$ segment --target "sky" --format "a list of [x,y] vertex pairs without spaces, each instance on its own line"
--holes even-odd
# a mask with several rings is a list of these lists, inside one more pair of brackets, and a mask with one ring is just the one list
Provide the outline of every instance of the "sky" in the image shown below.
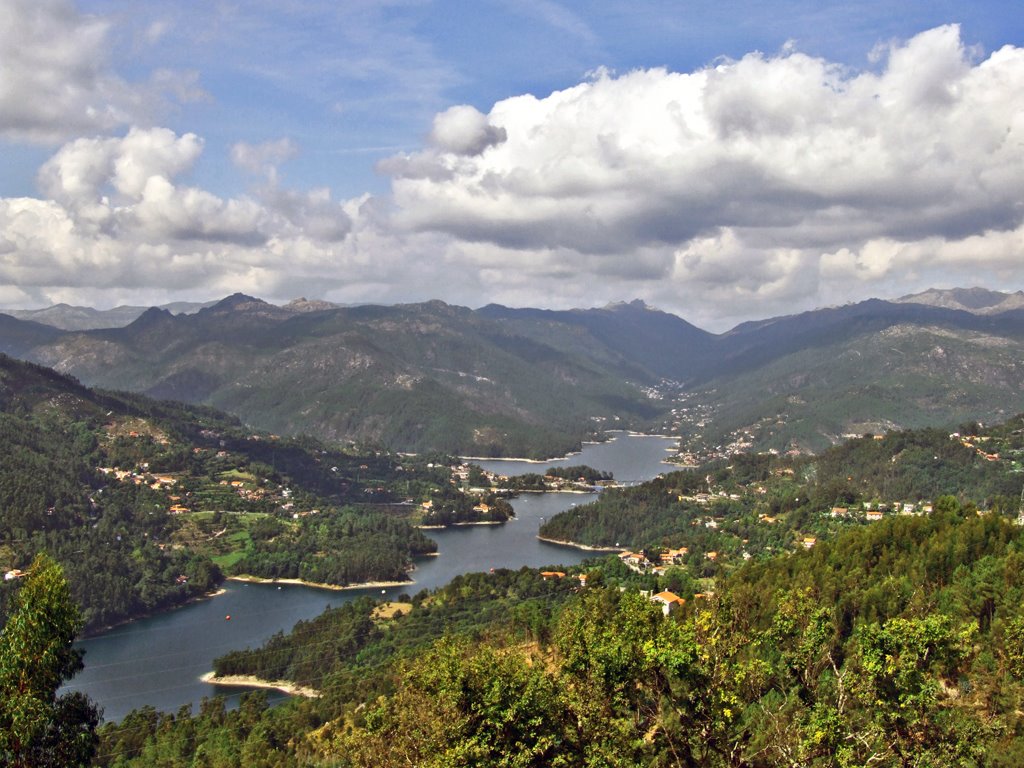
[[100,308],[217,299],[238,290],[279,304],[298,297],[346,303],[403,303],[437,299],[465,306],[589,307],[637,299],[718,332],[742,321],[940,287],[1024,290],[1024,18],[1018,0],[864,2],[732,0],[446,0],[0,0],[0,308],[33,308],[63,302]]

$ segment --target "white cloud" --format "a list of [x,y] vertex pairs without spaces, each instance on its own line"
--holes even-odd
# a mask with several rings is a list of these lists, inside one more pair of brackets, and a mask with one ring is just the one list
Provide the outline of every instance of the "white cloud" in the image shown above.
[[166,92],[183,102],[203,97],[194,73],[155,72],[149,82],[135,84],[127,82],[114,72],[108,59],[110,23],[101,17],[80,14],[72,0],[0,0],[0,91],[0,137],[16,141],[50,144],[81,134],[110,131],[161,111]]
[[241,285],[263,295],[276,295],[278,286],[305,280],[308,288],[330,286],[338,282],[329,275],[345,261],[342,246],[353,224],[345,205],[332,201],[329,191],[292,192],[271,184],[252,195],[226,199],[179,181],[202,155],[203,142],[193,134],[178,135],[168,129],[132,129],[122,138],[79,139],[62,147],[40,170],[40,185],[49,199],[11,198],[0,200],[0,283],[9,283],[35,295],[55,295],[68,288],[96,289],[114,285],[120,292],[130,288],[146,291],[235,290]]
[[254,174],[265,176],[270,179],[275,179],[278,167],[297,153],[298,149],[294,142],[287,138],[283,138],[278,140],[254,145],[246,142],[238,142],[231,147],[231,159],[236,166]]
[[404,301],[435,298],[472,305],[490,302],[561,307],[640,297],[708,327],[873,295],[893,296],[934,285],[974,284],[984,275],[995,285],[1018,288],[1024,243],[1024,50],[1009,46],[985,56],[963,45],[958,29],[950,25],[883,48],[872,71],[854,71],[787,46],[779,56],[751,55],[686,74],[651,68],[615,75],[604,69],[577,85],[541,98],[526,94],[498,102],[486,113],[464,104],[437,113],[421,151],[394,156],[379,165],[392,179],[392,195],[335,201],[329,189],[293,190],[282,185],[277,169],[299,152],[291,139],[232,145],[230,160],[255,177],[249,194],[222,197],[189,182],[205,151],[202,137],[160,128],[130,128],[123,136],[79,138],[62,146],[38,172],[43,198],[0,199],[0,284],[17,285],[21,295],[68,298],[78,290],[84,303],[99,303],[99,295],[206,298],[239,289],[275,300],[308,294],[343,301]]
[[430,142],[441,151],[459,155],[478,155],[489,147],[499,144],[508,137],[503,128],[493,126],[488,122],[487,117],[471,106],[459,105],[451,108],[435,117],[430,137]]
[[[963,45],[956,25],[929,30],[902,44],[890,45],[877,71],[858,72],[788,49],[776,58],[755,54],[689,74],[644,69],[615,77],[600,72],[595,79],[541,99],[526,95],[497,102],[486,117],[467,106],[438,115],[429,148],[381,164],[393,177],[395,224],[410,232],[440,232],[460,242],[487,244],[503,253],[506,275],[534,275],[538,285],[566,264],[576,276],[615,274],[641,292],[657,293],[655,279],[672,286],[677,306],[715,301],[714,296],[746,297],[748,316],[828,293],[823,283],[839,273],[871,290],[895,279],[998,266],[1006,233],[1018,231],[1024,214],[1024,115],[1018,94],[1024,93],[1024,50],[1008,46],[984,59]],[[503,142],[477,141],[482,126],[504,132]]]

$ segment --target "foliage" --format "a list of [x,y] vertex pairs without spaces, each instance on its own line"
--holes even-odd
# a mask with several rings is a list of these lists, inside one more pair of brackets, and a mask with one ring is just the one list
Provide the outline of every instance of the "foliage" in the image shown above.
[[71,646],[82,623],[60,566],[46,555],[38,555],[30,566],[0,634],[0,756],[4,765],[17,767],[52,766],[88,766],[96,745],[95,730],[100,717],[96,709],[81,692],[56,696],[59,686],[82,668],[81,654]]
[[[222,658],[223,670],[311,681],[325,693],[319,700],[295,702],[261,717],[268,725],[291,724],[280,764],[348,766],[451,765],[658,766],[1008,766],[1020,752],[1023,642],[1024,546],[1020,529],[995,516],[967,515],[956,499],[946,499],[931,517],[896,518],[846,530],[812,549],[755,562],[719,577],[715,594],[692,599],[670,616],[630,586],[620,591],[617,559],[585,565],[591,586],[574,593],[571,579],[545,581],[533,570],[467,575],[435,593],[417,595],[411,614],[386,621],[375,620],[368,601],[337,608],[256,650]],[[167,738],[152,730],[143,749],[154,755]],[[202,714],[191,721],[196,732],[214,728]]]
[[[301,577],[313,581],[344,584],[377,579],[404,580],[413,555],[433,551],[434,545],[404,519],[408,510],[394,502],[426,497],[449,485],[426,462],[377,453],[357,455],[309,438],[282,439],[244,429],[236,420],[207,408],[155,401],[142,396],[91,390],[48,369],[0,356],[0,506],[4,511],[0,534],[0,571],[26,567],[35,552],[46,550],[63,565],[74,598],[81,608],[87,631],[95,631],[136,616],[166,609],[211,592],[224,577],[218,563],[261,575]],[[9,598],[9,590],[0,588],[0,609]],[[453,498],[464,501],[464,495],[452,489]]]
[[405,581],[414,556],[436,552],[436,544],[406,522],[381,513],[359,513],[350,507],[339,511],[330,510],[304,517],[294,530],[280,533],[271,529],[269,537],[254,540],[251,548],[233,567],[233,572],[265,578],[297,578],[308,582],[346,585],[371,581]]

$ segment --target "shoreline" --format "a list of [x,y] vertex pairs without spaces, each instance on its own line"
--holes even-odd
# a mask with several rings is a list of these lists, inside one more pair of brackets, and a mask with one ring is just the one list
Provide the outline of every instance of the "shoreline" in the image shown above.
[[211,670],[200,677],[200,681],[208,684],[235,687],[243,687],[278,690],[286,694],[302,696],[309,698],[320,698],[321,692],[309,686],[302,686],[285,680],[269,681],[253,676],[233,675],[219,677]]
[[228,581],[259,584],[269,584],[301,586],[332,591],[340,591],[386,587],[400,587],[414,584],[414,580],[398,581],[377,581],[357,583],[344,586],[322,583],[304,581],[300,579],[280,578],[265,578],[246,575],[227,576]]
[[184,601],[160,610],[146,612],[84,633],[75,638],[75,641],[97,638],[113,630],[140,620],[169,613],[192,604],[223,595],[227,590],[221,586],[214,590],[203,594],[194,596]]
[[516,518],[512,517],[507,520],[497,521],[466,521],[447,524],[427,525],[417,525],[416,528],[422,530],[442,530],[451,527],[490,525],[503,525]]
[[555,539],[542,536],[538,534],[536,538],[541,541],[552,544],[570,547],[586,551],[603,552],[611,553],[614,552],[623,552],[628,550],[622,547],[606,546],[599,546],[587,545],[575,542]]
[[[544,459],[535,459],[516,457],[458,456],[462,461],[487,462],[517,462],[531,464],[544,464],[563,461],[582,454],[582,450],[570,452],[560,457],[555,457]],[[607,440],[582,440],[580,445],[601,445],[615,441],[621,436],[634,437],[647,437],[679,441],[679,436],[646,433],[623,429],[618,430],[609,430],[604,434],[611,435]]]
[[[524,494],[568,494],[583,495],[598,494],[603,490],[610,488],[621,488],[626,486],[619,484],[611,484],[611,485],[595,487],[593,490],[559,489],[546,490],[534,489],[517,489],[512,491],[515,495]],[[506,491],[512,489],[496,489],[500,491]]]

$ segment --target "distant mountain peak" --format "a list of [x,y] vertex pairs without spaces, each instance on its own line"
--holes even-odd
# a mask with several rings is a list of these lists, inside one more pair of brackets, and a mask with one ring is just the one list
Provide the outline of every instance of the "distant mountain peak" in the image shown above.
[[263,308],[273,306],[262,300],[239,292],[237,292],[224,298],[208,309],[211,311],[219,312],[226,311],[245,310],[253,308]]
[[282,308],[290,311],[303,313],[320,311],[339,308],[340,305],[323,300],[319,300],[315,299],[311,300],[304,297],[300,297],[289,302]]
[[644,300],[638,298],[631,301],[625,301],[611,302],[605,305],[603,309],[612,311],[628,309],[651,311],[661,311],[647,304]]
[[920,293],[903,296],[895,300],[896,303],[912,303],[966,311],[975,314],[989,315],[1012,310],[1024,308],[1024,290],[1013,293],[1006,293],[975,286],[970,288],[929,289]]
[[131,323],[129,327],[140,328],[156,324],[165,320],[173,318],[172,313],[165,309],[157,307],[150,307]]

